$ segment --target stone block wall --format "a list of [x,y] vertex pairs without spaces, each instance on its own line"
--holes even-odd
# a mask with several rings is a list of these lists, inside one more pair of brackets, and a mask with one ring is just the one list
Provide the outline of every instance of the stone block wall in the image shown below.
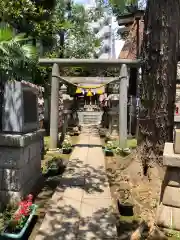
[[[41,155],[40,134],[35,133],[25,134],[20,136],[16,136],[17,138],[20,141],[13,141],[14,136],[13,134],[10,142],[8,147],[5,143],[3,147],[3,142],[0,142],[0,199],[0,203],[3,205],[9,201],[17,201],[31,192],[32,188],[37,182],[41,175]],[[4,138],[7,137],[4,133]],[[0,139],[3,139],[1,134]],[[26,137],[25,135],[30,135]]]
[[165,167],[166,165],[166,171],[162,185],[161,192],[160,204],[157,211],[156,221],[157,225],[168,228],[176,230],[180,230],[180,175],[180,147],[179,149],[180,143],[180,130],[175,130],[175,136],[174,143],[165,143],[164,151],[163,156],[163,163]]

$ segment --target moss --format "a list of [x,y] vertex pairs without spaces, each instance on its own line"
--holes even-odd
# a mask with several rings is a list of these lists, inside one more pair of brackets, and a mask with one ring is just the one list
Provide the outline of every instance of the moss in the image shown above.
[[45,136],[44,139],[44,144],[45,150],[49,149],[50,136]]
[[165,230],[165,234],[168,238],[170,240],[180,240],[180,232],[179,231],[169,230]]
[[120,216],[120,221],[125,222],[131,223],[137,221],[135,222],[139,222],[141,220],[140,216],[133,215],[135,216]]
[[[127,147],[133,149],[137,147],[137,141],[134,137],[134,139],[127,139]],[[119,140],[114,140],[113,143],[114,148],[119,147]]]
[[127,145],[128,147],[133,149],[137,147],[137,140],[135,139],[128,139],[127,141]]

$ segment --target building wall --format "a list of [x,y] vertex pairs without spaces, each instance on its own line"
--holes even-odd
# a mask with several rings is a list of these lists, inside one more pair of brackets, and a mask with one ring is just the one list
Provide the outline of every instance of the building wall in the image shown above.
[[97,49],[96,48],[95,57],[98,58],[106,59],[111,58],[115,58],[115,52],[114,35],[114,31],[112,27],[112,16],[108,16],[106,13],[105,16],[100,19],[97,22],[91,23],[91,27],[92,27],[94,32],[96,35],[101,41],[101,47]]
[[[101,41],[101,47],[96,49],[94,56],[96,58],[106,59],[111,58],[116,58],[116,34],[118,26],[116,19],[108,10],[104,9],[104,16],[100,18],[97,22],[94,22],[90,23],[90,27],[92,28],[94,33]],[[96,8],[96,4],[95,0],[87,0],[85,4],[85,8],[87,9],[91,9]]]

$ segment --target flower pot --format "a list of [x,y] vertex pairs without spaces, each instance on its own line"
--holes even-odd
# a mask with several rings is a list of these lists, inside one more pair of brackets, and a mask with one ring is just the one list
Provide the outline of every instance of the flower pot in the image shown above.
[[113,156],[114,154],[112,150],[105,149],[104,152],[105,152],[105,156]]
[[134,214],[133,209],[133,205],[132,204],[128,202],[124,203],[120,203],[119,199],[118,202],[118,208],[120,215],[125,216],[133,216]]
[[70,154],[72,150],[71,148],[69,149],[67,149],[63,148],[62,151],[63,149],[63,154]]
[[53,167],[51,168],[50,166],[48,169],[48,174],[47,172],[48,176],[52,176],[57,175],[59,174],[60,170],[57,166],[57,168]]
[[1,237],[0,239],[21,239],[23,237],[27,230],[32,220],[35,215],[37,207],[38,206],[34,204],[32,205],[32,209],[31,213],[28,218],[25,224],[22,229],[18,232],[16,233],[12,233],[8,232],[8,226],[4,229],[5,230],[1,232]]
[[56,159],[56,160],[53,164],[53,161],[47,168],[47,172],[44,174],[45,176],[46,177],[58,175],[63,173],[66,167],[67,163],[66,162],[65,163],[63,159],[59,158],[60,159]]

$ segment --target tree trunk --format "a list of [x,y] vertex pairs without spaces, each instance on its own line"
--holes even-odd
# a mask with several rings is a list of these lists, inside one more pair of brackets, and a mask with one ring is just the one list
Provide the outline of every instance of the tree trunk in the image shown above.
[[140,94],[141,104],[140,109],[139,134],[139,151],[144,171],[145,176],[149,167],[153,167],[155,163],[162,164],[162,157],[164,145],[165,142],[172,141],[173,137],[174,113],[177,69],[179,33],[179,29],[180,23],[179,19],[180,15],[180,0],[148,0],[145,18],[145,25],[143,47],[143,59],[144,61],[142,67],[142,80],[140,84]]

